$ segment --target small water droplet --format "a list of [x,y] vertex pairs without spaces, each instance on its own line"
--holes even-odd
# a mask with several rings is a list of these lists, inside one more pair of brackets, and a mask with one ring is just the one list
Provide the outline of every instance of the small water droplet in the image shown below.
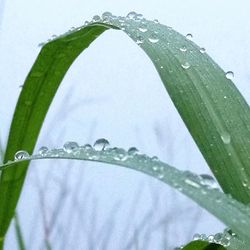
[[97,140],[96,141],[93,146],[96,151],[100,151],[104,150],[110,145],[108,140],[104,139],[105,138],[101,138]]
[[200,188],[200,185],[194,181],[190,179],[185,179],[185,183],[186,183],[196,188]]
[[139,153],[139,150],[135,147],[130,147],[128,150],[128,154],[130,155],[134,155]]
[[203,55],[206,51],[206,49],[204,48],[200,48],[200,51]]
[[221,138],[224,144],[229,144],[231,141],[231,137],[229,133],[225,132],[224,131],[221,135]]
[[191,33],[188,33],[186,36],[187,39],[192,40],[193,36]]
[[140,31],[144,33],[145,31],[146,33],[148,29],[147,28],[146,24],[142,24],[139,28]]
[[139,45],[143,43],[144,42],[144,38],[142,36],[138,36],[136,39],[136,43]]
[[154,33],[152,33],[148,38],[148,40],[152,43],[157,43],[159,40],[158,36]]
[[23,150],[19,150],[21,151],[18,151],[15,153],[14,160],[18,160],[30,158],[28,157],[30,156],[28,152]]
[[188,51],[187,50],[186,46],[182,46],[181,48],[180,46],[180,51],[184,52]]
[[42,42],[38,44],[38,47],[42,47],[47,43],[44,42]]
[[38,153],[42,156],[46,155],[46,154],[48,150],[48,148],[44,146],[42,146],[38,151]]
[[212,242],[210,243],[214,242],[214,236],[213,235],[209,235],[207,238],[208,242]]
[[187,62],[186,62],[181,65],[182,67],[182,68],[186,69],[190,68],[190,64]]
[[85,21],[84,24],[86,27],[90,22],[89,21]]
[[232,71],[228,71],[228,73],[227,71],[225,75],[227,79],[232,80],[234,77],[234,73]]
[[63,145],[63,147],[64,151],[68,153],[72,153],[75,149],[79,148],[79,147],[78,143],[71,141],[67,142]]
[[158,19],[154,19],[153,22],[158,24],[159,22],[159,20]]
[[196,234],[193,235],[193,240],[200,240],[201,239],[201,235],[196,233]]

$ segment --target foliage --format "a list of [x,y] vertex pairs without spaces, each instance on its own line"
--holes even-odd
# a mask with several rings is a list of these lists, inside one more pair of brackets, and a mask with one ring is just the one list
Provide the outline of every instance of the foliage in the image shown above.
[[[113,16],[109,13],[103,13],[102,18],[95,16],[92,21],[83,26],[70,31],[63,35],[56,38],[44,45],[26,79],[16,107],[11,126],[3,162],[9,161],[18,150],[23,149],[31,153],[34,147],[47,111],[60,84],[67,71],[78,55],[85,49],[100,35],[108,29],[120,29],[129,35],[146,53],[155,65],[164,85],[193,138],[214,174],[225,194],[203,184],[199,177],[190,173],[182,173],[166,164],[159,162],[158,170],[153,170],[156,163],[145,155],[146,163],[137,154],[128,160],[135,160],[136,164],[118,159],[120,153],[115,151],[108,162],[133,168],[163,180],[189,196],[223,221],[237,233],[238,246],[242,247],[243,242],[249,242],[249,225],[250,215],[248,206],[244,205],[249,203],[250,199],[249,183],[250,177],[249,167],[250,131],[250,114],[248,105],[231,80],[232,72],[226,73],[206,54],[204,50],[189,40],[190,36],[185,37],[168,27],[161,24],[157,21],[148,21],[141,15],[131,12],[126,18]],[[24,162],[19,156],[13,164],[17,166],[2,170],[0,182],[0,248],[3,248],[3,242],[21,192],[27,169],[29,157],[23,154]],[[92,157],[104,162],[99,151],[93,153]],[[96,160],[86,156],[78,159]],[[3,169],[13,163],[2,165]],[[171,180],[174,175],[175,184]],[[213,206],[217,200],[217,207]],[[106,153],[103,147],[102,153]],[[64,150],[66,157],[68,152]]]

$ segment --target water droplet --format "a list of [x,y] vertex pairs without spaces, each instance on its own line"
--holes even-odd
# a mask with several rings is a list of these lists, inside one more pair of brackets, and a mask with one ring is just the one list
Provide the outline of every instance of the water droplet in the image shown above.
[[158,24],[159,22],[159,20],[158,19],[154,19],[153,22]]
[[206,174],[202,174],[198,177],[200,177],[200,183],[203,185],[205,185],[212,189],[217,189],[218,187],[218,185],[216,181],[211,175]]
[[108,140],[104,139],[105,138],[101,138],[97,140],[96,141],[93,146],[96,151],[101,151],[106,149],[104,148],[106,148],[110,145]]
[[193,235],[193,240],[200,240],[201,239],[201,235],[196,233],[196,234]]
[[181,48],[180,46],[180,51],[184,52],[188,51],[187,50],[186,46],[182,46]]
[[231,137],[229,133],[225,132],[224,131],[221,135],[221,138],[224,144],[229,144],[231,141]]
[[38,47],[42,47],[47,43],[44,42],[42,42],[38,44]]
[[200,185],[194,181],[190,179],[185,179],[185,183],[186,183],[196,188],[200,188]]
[[140,31],[144,33],[145,31],[146,33],[148,29],[147,28],[146,24],[142,24],[139,28]]
[[128,13],[127,16],[128,19],[135,19],[137,17],[137,13],[133,11],[132,11]]
[[213,235],[209,235],[207,238],[208,242],[212,242],[210,243],[214,242],[214,236]]
[[30,158],[28,157],[30,156],[28,152],[23,150],[19,150],[21,151],[18,151],[15,153],[14,160],[18,160]]
[[93,15],[92,21],[97,22],[101,20],[100,16],[99,15],[95,15],[94,17]]
[[186,69],[190,68],[190,64],[187,62],[186,62],[181,65],[182,67],[182,68]]
[[143,43],[144,42],[144,38],[142,36],[138,36],[136,39],[136,43],[139,45]]
[[38,150],[38,153],[42,156],[46,155],[46,154],[48,150],[48,148],[44,146],[42,147]]
[[128,150],[128,154],[131,155],[133,155],[138,154],[139,150],[135,147],[130,147]]
[[111,19],[112,15],[112,13],[107,11],[108,12],[104,12],[102,15],[102,19],[107,21]]
[[63,145],[64,152],[65,151],[68,153],[72,153],[75,149],[79,148],[79,147],[78,143],[71,141],[67,142]]
[[89,21],[85,21],[84,24],[86,27],[90,22]]
[[148,40],[152,43],[157,43],[159,40],[158,36],[154,33],[152,33],[148,38]]
[[200,48],[200,51],[202,54],[206,52],[206,49],[204,48]]
[[193,36],[191,33],[188,33],[186,36],[187,39],[192,40]]
[[225,76],[227,77],[225,78],[232,80],[234,77],[234,73],[232,71],[228,71],[229,72],[226,72]]

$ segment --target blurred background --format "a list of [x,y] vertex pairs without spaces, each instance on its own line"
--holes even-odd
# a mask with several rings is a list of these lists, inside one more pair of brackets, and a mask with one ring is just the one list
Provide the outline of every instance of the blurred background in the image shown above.
[[[168,186],[143,174],[119,167],[88,162],[43,160],[31,163],[17,211],[18,216],[25,243],[27,249],[89,250],[104,249],[151,249],[168,250],[190,241],[195,233],[213,234],[221,231],[226,227],[212,216],[193,202]],[[69,70],[58,91],[47,116],[38,141],[36,149],[42,146],[60,147],[67,141],[75,141],[82,145],[88,143],[93,144],[96,139],[104,137],[109,140],[111,146],[127,148],[135,146],[142,152],[152,156],[156,155],[162,160],[180,169],[194,171],[200,174],[210,173],[209,169],[167,94],[153,65],[143,51],[128,37],[120,31],[107,31],[92,44],[75,62]],[[80,26],[94,15],[109,11],[116,15],[124,16],[132,10],[142,14],[148,19],[157,19],[162,23],[172,27],[184,35],[191,32],[194,42],[206,49],[207,53],[226,71],[233,70],[235,77],[234,82],[249,103],[250,97],[250,49],[250,27],[249,4],[247,0],[232,1],[228,0],[213,1],[209,0],[174,0],[148,0],[93,1],[76,0],[66,1],[52,0],[34,1],[0,0],[0,121],[0,138],[3,149],[6,144],[9,127],[17,99],[26,76],[40,50],[38,44],[48,39],[53,35],[64,33],[73,26]],[[7,237],[5,250],[18,249],[13,222]]]

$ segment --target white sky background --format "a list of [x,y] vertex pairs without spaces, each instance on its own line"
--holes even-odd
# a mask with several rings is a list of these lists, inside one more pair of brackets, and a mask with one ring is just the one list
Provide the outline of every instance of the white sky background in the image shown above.
[[[150,155],[157,155],[163,160],[177,167],[207,174],[209,170],[189,135],[167,94],[151,62],[140,48],[121,32],[109,31],[100,36],[77,60],[66,75],[53,103],[39,138],[38,147],[44,145],[52,147],[61,146],[65,141],[72,140],[81,144],[92,143],[98,138],[103,137],[108,138],[112,145],[124,147],[137,146],[141,151]],[[93,15],[108,11],[116,15],[125,15],[132,10],[141,13],[148,19],[158,19],[162,23],[172,27],[183,34],[192,33],[197,44],[206,48],[207,53],[226,71],[231,70],[235,73],[234,81],[249,103],[250,97],[250,49],[250,19],[249,14],[250,4],[245,0],[236,1],[222,0],[218,1],[204,0],[173,1],[165,0],[143,1],[124,0],[88,1],[73,0],[73,1],[45,0],[21,1],[13,0],[0,3],[0,11],[3,10],[0,23],[0,85],[1,97],[0,101],[1,139],[6,142],[8,130],[20,88],[40,49],[37,45],[41,42],[47,40],[51,35],[63,33],[73,26],[81,26],[85,20],[90,20]],[[176,219],[171,225],[171,235],[169,241],[173,245],[177,245],[188,240],[192,216],[199,214],[196,205],[176,192],[172,192],[167,186],[141,174],[122,169],[100,165],[89,164],[85,167],[83,185],[79,192],[82,199],[88,186],[91,186],[91,192],[96,198],[100,207],[97,225],[100,226],[119,200],[122,204],[115,219],[117,225],[110,249],[121,249],[119,238],[124,238],[122,231],[134,196],[138,189],[142,189],[141,198],[138,204],[137,219],[130,223],[135,225],[152,205],[150,189],[160,194],[160,202],[155,209],[158,217],[164,216],[166,211],[175,213]],[[54,163],[36,162],[29,173],[18,209],[26,240],[33,238],[32,249],[40,249],[43,238],[42,222],[36,226],[36,233],[30,236],[34,229],[33,218],[40,214],[39,196],[37,192],[38,176],[42,186],[46,184],[46,175],[49,169],[54,181],[46,187],[49,191],[46,197],[48,215],[58,191],[55,179],[63,180],[67,166],[59,170],[63,163]],[[214,233],[223,229],[223,225],[204,211],[193,230],[202,233]],[[83,168],[82,164],[74,163],[67,185],[71,191],[79,179],[79,174]],[[158,231],[152,239],[151,245],[163,249],[157,243],[162,235]],[[10,233],[6,249],[15,249],[15,243]],[[78,249],[87,249],[83,242],[79,242]],[[182,213],[178,215],[179,211],[175,211],[170,207],[182,209]],[[75,247],[73,241],[66,249]],[[69,213],[65,204],[64,216]],[[162,140],[156,138],[156,129]],[[66,226],[62,219],[61,225]],[[175,230],[178,234],[174,235]]]

